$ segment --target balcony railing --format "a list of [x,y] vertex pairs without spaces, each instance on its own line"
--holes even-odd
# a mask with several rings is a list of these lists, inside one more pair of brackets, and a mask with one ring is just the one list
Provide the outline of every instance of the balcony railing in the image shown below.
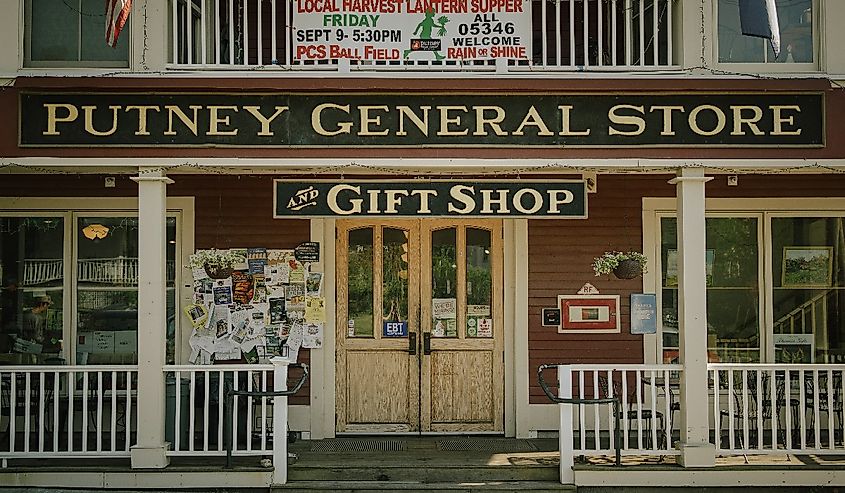
[[[249,70],[254,69],[352,71],[414,70],[419,71],[491,71],[504,69],[514,72],[549,71],[650,71],[674,68],[673,41],[673,8],[676,0],[522,0],[523,15],[530,17],[530,39],[523,42],[528,48],[521,57],[498,60],[472,56],[462,59],[447,56],[441,60],[412,60],[407,58],[375,60],[365,56],[327,56],[317,60],[297,55],[297,22],[295,11],[298,0],[169,0],[170,34],[170,69],[210,69]],[[410,18],[408,22],[417,22],[418,15]]]

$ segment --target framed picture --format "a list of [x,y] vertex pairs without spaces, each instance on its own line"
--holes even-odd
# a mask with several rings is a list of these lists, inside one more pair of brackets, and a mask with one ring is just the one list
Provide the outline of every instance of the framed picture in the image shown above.
[[833,247],[823,246],[786,246],[783,250],[782,275],[782,287],[791,287],[808,288],[817,287],[831,287],[832,281]]
[[619,333],[621,329],[619,315],[620,295],[558,295],[558,303],[561,311],[559,333]]
[[[665,287],[678,287],[678,253],[676,249],[669,249],[667,252]],[[707,286],[711,286],[713,283],[713,276],[715,260],[715,249],[707,249],[705,253],[706,265],[706,282]]]

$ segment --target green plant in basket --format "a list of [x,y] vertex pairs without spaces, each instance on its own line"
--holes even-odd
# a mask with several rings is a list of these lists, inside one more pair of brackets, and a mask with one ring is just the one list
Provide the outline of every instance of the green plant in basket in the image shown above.
[[605,275],[613,273],[618,277],[623,278],[632,278],[642,274],[647,271],[647,257],[640,252],[632,251],[627,252],[612,251],[606,252],[601,256],[594,258],[592,266],[596,276]]

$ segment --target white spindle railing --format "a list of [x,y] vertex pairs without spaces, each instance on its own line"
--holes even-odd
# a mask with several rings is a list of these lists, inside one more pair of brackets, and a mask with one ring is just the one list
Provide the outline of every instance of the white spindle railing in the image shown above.
[[92,456],[127,457],[136,431],[137,383],[137,366],[90,366],[0,366],[0,422],[8,431],[0,445],[0,457],[5,465],[6,459],[38,457],[69,457]]
[[25,259],[23,262],[23,277],[21,283],[22,286],[30,286],[63,279],[63,259]]
[[[296,28],[293,18],[294,0],[169,0],[171,29],[170,68],[195,68],[199,67],[232,69],[279,68],[286,70],[339,70],[344,67],[361,71],[384,70],[406,70],[410,67],[428,71],[447,70],[497,70],[494,60],[444,61],[418,61],[410,60],[378,61],[336,60],[305,61],[295,60],[292,53]],[[510,71],[661,70],[674,67],[673,40],[673,4],[679,0],[523,0],[526,15],[532,15],[533,51],[526,59],[511,60],[509,67]]]
[[[165,366],[168,404],[167,438],[172,444],[170,455],[226,455],[224,435],[224,409],[226,389],[254,391],[273,391],[273,365],[263,365]],[[272,402],[266,398],[233,396],[231,440],[233,455],[269,455],[272,450]]]
[[711,389],[718,389],[713,393],[712,412],[713,434],[719,454],[758,454],[785,453],[840,454],[845,453],[843,442],[843,395],[845,391],[845,365],[765,364],[710,364]]

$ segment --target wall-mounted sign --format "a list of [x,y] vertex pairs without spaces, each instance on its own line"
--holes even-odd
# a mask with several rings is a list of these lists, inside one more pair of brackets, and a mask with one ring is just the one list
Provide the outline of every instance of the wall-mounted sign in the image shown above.
[[504,58],[527,59],[531,54],[531,2],[523,0],[453,0],[438,2],[423,0],[377,1],[343,0],[299,0],[293,3],[294,47],[294,58],[298,60],[319,60],[338,59],[391,61],[444,60],[451,61]]
[[403,182],[294,182],[286,180],[275,180],[275,218],[319,216],[374,216],[389,217],[393,216],[516,217],[549,218],[587,218],[587,197],[584,181],[506,182],[469,181],[465,182],[437,181]]
[[619,315],[619,307],[620,299],[619,295],[558,295],[558,301],[561,311],[561,323],[558,333],[619,333],[621,329]]
[[631,334],[656,334],[657,330],[656,317],[657,319],[656,294],[632,294],[631,298],[630,315],[631,319],[630,324],[630,330]]
[[297,261],[302,262],[320,262],[320,246],[318,242],[304,242],[294,248],[294,256]]
[[547,327],[559,327],[561,320],[561,310],[558,308],[542,308],[542,326]]
[[20,93],[20,146],[107,147],[169,146],[176,147],[355,147],[544,147],[548,148],[636,146],[795,147],[823,147],[825,105],[823,93],[761,93],[564,94],[554,93],[471,94],[401,93],[347,94],[277,94],[59,93]]

